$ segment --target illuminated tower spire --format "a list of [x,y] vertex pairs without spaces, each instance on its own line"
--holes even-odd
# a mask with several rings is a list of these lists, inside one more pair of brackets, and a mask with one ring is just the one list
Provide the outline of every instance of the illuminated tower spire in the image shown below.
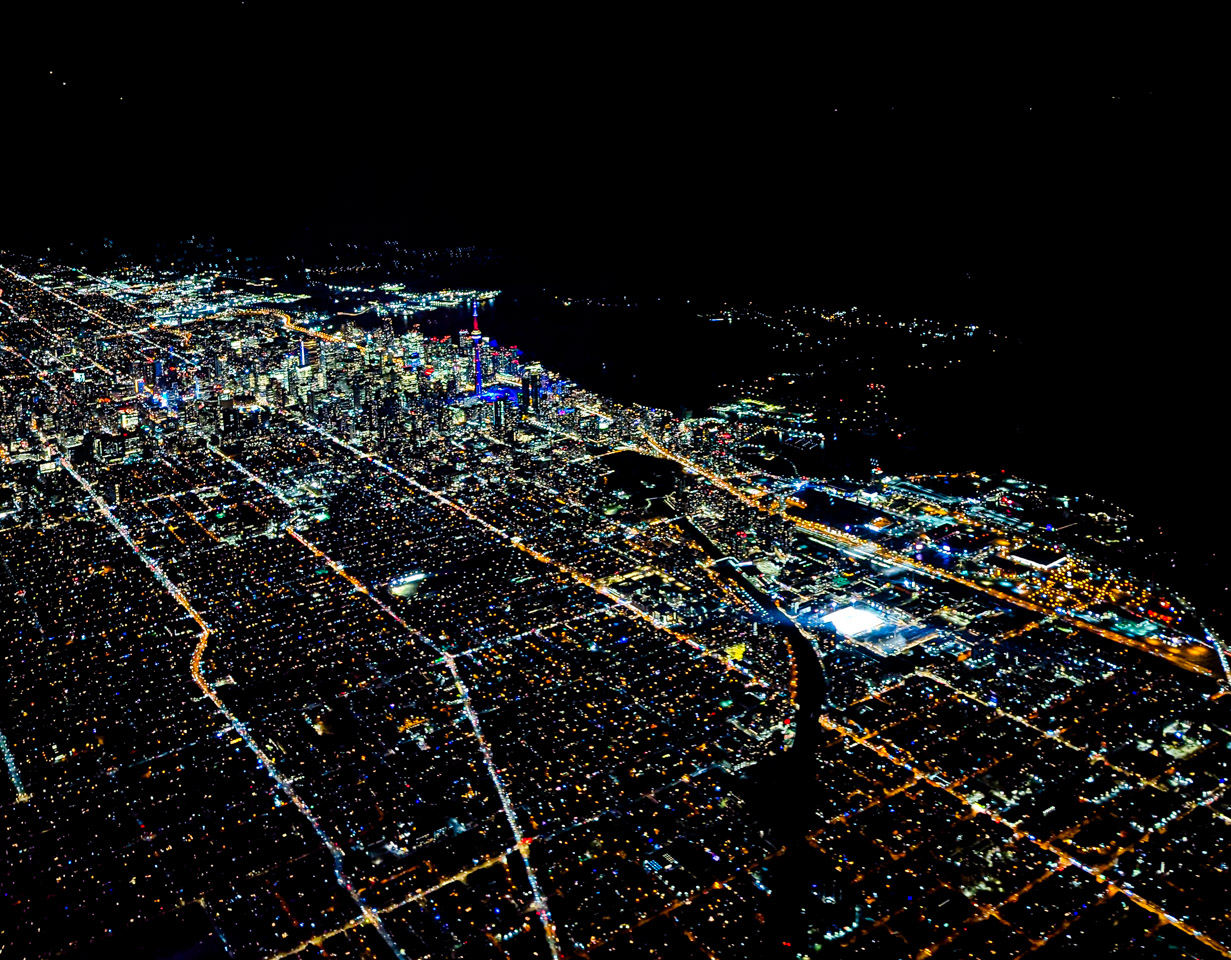
[[478,323],[478,303],[476,299],[473,303],[473,328],[471,336],[474,352],[475,376],[475,395],[482,392],[482,357],[481,348],[482,338]]

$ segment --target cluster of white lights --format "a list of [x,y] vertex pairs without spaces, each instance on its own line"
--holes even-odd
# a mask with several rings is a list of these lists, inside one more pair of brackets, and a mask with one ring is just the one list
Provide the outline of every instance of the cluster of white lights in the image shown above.
[[862,607],[848,606],[835,611],[822,618],[822,622],[830,623],[838,633],[845,638],[857,637],[875,630],[884,625],[886,621],[874,611]]

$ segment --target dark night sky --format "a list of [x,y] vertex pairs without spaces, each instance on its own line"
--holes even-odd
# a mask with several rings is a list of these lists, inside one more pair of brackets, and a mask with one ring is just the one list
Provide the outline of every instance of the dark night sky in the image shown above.
[[53,11],[35,30],[7,32],[5,164],[13,172],[4,233],[227,231],[255,236],[306,227],[487,243],[593,274],[594,282],[711,282],[735,272],[756,287],[768,280],[803,289],[900,283],[988,272],[1020,288],[1119,287],[1161,257],[1174,262],[1178,230],[1199,195],[1205,125],[1193,124],[1192,90],[1160,66],[1154,48],[1104,33],[1099,46],[1119,53],[1096,67],[1089,47],[1024,44],[1026,53],[1007,53],[1003,31],[939,42],[827,30],[806,22],[587,23],[488,24],[479,36],[461,25],[379,20],[342,25],[254,11],[247,4],[216,4],[151,18],[107,10],[83,24],[75,13]]
[[[57,7],[36,27],[9,30],[3,106],[5,180],[0,245],[32,248],[45,238],[113,236],[140,240],[212,231],[260,245],[303,233],[492,246],[526,276],[590,291],[694,293],[888,306],[914,314],[948,312],[1010,326],[1027,338],[1018,369],[985,372],[980,388],[1004,402],[1028,449],[1072,466],[1079,482],[1118,471],[1107,491],[1140,497],[1154,484],[1153,463],[1195,471],[1213,462],[1225,402],[1216,387],[1216,321],[1205,296],[1214,256],[1204,237],[1213,190],[1213,127],[1194,71],[1173,69],[1187,54],[1153,24],[1106,23],[1076,39],[1069,24],[896,23],[896,38],[801,20],[636,20],[451,23],[400,20],[342,24],[228,3],[178,11],[173,21],[107,9],[84,24]],[[1159,514],[1183,522],[1179,506]]]

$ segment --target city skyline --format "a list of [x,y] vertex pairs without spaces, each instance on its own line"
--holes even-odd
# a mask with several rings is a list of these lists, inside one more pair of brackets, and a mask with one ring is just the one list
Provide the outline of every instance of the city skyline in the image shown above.
[[860,31],[803,13],[464,11],[322,11],[229,1],[195,9],[24,9],[8,17],[0,103],[0,678],[0,955],[35,958],[474,960],[1030,960],[1231,957],[1231,650],[1218,444],[1226,404],[1212,297],[1213,84],[1187,37],[1111,15],[1092,33],[1028,10],[1007,24],[926,10]]
[[[1229,950],[1217,890],[1231,723],[1224,717],[1231,680],[1223,642],[1191,599],[1128,568],[1147,546],[1116,506],[1005,474],[900,474],[884,469],[905,426],[875,381],[857,405],[791,389],[808,363],[877,364],[890,385],[924,359],[929,378],[1007,343],[996,331],[926,322],[894,323],[849,312],[731,310],[695,321],[771,339],[796,370],[734,385],[728,401],[694,414],[613,401],[482,332],[477,321],[507,295],[496,289],[417,290],[326,265],[297,280],[128,263],[107,275],[6,254],[1,302],[4,375],[3,529],[10,693],[0,727],[8,778],[5,827],[20,858],[7,875],[6,943],[28,955],[193,950],[208,956],[783,956],[1021,956],[1110,941],[1143,955],[1218,956]],[[863,476],[803,473],[795,463],[864,463]]]

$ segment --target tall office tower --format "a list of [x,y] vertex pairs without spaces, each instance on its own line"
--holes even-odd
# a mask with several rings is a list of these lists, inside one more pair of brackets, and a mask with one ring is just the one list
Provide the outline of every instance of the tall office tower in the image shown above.
[[300,368],[309,366],[309,360],[307,351],[304,340],[301,338],[298,344],[298,365]]
[[301,403],[306,399],[310,391],[312,379],[314,374],[310,367],[304,366],[300,366],[294,372],[294,390],[297,398]]
[[483,337],[480,349],[485,382],[490,383],[494,381],[496,372],[494,360],[494,352],[495,344],[487,337]]
[[425,338],[415,329],[403,336],[404,355],[408,366],[414,367],[426,362],[426,346],[424,342]]
[[478,303],[476,299],[473,306],[473,329],[470,336],[473,351],[475,390],[476,395],[482,391],[483,376],[482,365],[482,337],[478,323]]
[[373,349],[370,345],[363,356],[363,367],[365,371],[365,376],[375,379],[379,378],[379,371],[384,355],[384,351]]
[[221,407],[218,395],[211,392],[202,401],[201,415],[200,419],[206,432],[212,434],[217,434],[221,427]]
[[508,427],[508,404],[506,400],[502,398],[498,398],[494,403],[493,408],[493,430],[497,435],[501,435],[505,433]]
[[532,362],[523,367],[522,378],[522,388],[519,403],[522,412],[539,416],[541,412],[541,392],[543,372],[543,366],[537,362]]
[[323,344],[319,351],[319,361],[315,377],[315,388],[322,392],[327,392],[329,388],[327,369],[326,353]]
[[543,392],[544,370],[541,364],[536,362],[530,364],[531,392],[531,410],[537,416],[541,416],[543,412]]

